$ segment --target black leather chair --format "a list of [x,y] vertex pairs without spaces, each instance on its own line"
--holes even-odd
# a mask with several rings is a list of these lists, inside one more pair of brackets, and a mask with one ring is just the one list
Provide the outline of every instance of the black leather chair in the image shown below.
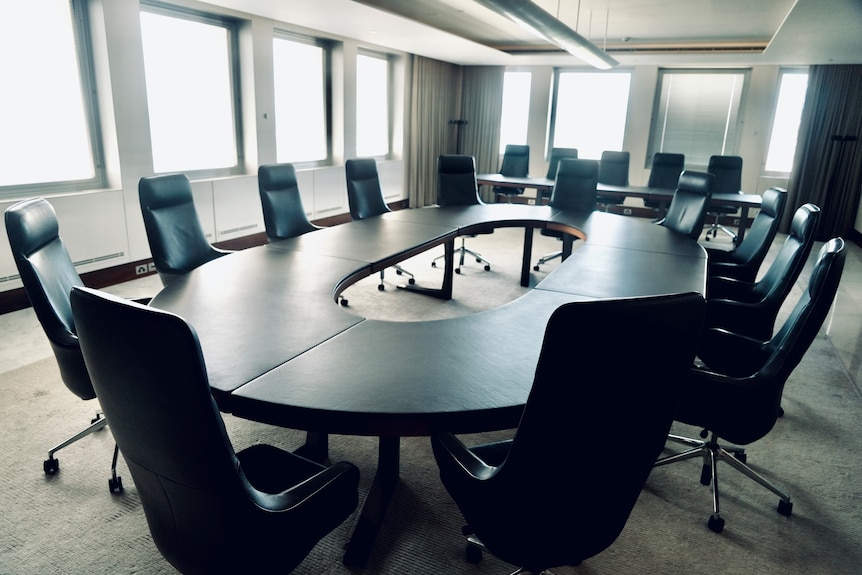
[[775,321],[780,309],[806,263],[812,247],[820,211],[815,204],[804,204],[795,212],[788,235],[768,269],[758,281],[748,282],[730,278],[711,276],[707,282],[707,327],[721,327],[763,341],[772,338]]
[[[376,216],[391,211],[385,201],[379,181],[376,160],[372,158],[356,158],[345,161],[345,168],[348,198],[350,213],[353,220],[360,220]],[[415,284],[414,274],[398,265],[394,265],[397,275],[407,275],[409,284]],[[381,270],[378,288],[381,292],[386,288],[383,282],[385,275],[385,270]]]
[[[459,206],[480,205],[484,202],[479,199],[474,157],[467,155],[439,155],[437,169],[437,204],[442,207],[451,206]],[[490,271],[491,263],[480,254],[467,248],[465,244],[466,237],[462,235],[461,240],[459,263],[455,269],[455,273],[460,273],[465,261],[465,255],[469,254],[479,263],[484,263],[484,271]],[[431,263],[432,267],[436,267],[436,261],[446,258],[444,254],[435,258]],[[486,233],[493,233],[493,230]]]
[[674,195],[665,215],[657,224],[667,227],[677,233],[688,236],[696,240],[700,235],[707,212],[711,196],[714,179],[713,175],[706,173],[686,170],[680,175]]
[[[512,177],[527,177],[529,172],[530,148],[526,145],[520,145],[508,144],[505,149],[499,172],[502,175]],[[499,186],[495,186],[493,190],[495,199],[501,195],[506,196],[508,201],[511,201],[512,196],[524,194],[524,188],[519,188]]]
[[[70,304],[71,288],[84,285],[59,235],[59,224],[53,206],[43,198],[20,201],[5,211],[5,225],[13,257],[26,292],[36,315],[50,343],[63,382],[70,391],[82,400],[93,400],[96,396],[80,348]],[[59,471],[59,459],[53,457],[57,452],[93,432],[105,428],[107,421],[98,411],[88,427],[50,449],[43,465],[44,472],[51,476]],[[108,488],[113,493],[123,492],[122,479],[116,473],[117,452],[115,448]]]
[[[563,209],[590,212],[596,209],[597,200],[598,162],[594,160],[578,159],[564,159],[560,161],[555,183],[549,203],[552,207]],[[533,267],[534,271],[539,271],[541,265],[557,258],[563,258],[565,249],[542,256]],[[554,237],[562,240],[566,234],[560,231],[542,228],[541,234],[550,237]]]
[[[560,160],[564,158],[573,159],[578,159],[578,150],[575,148],[563,148],[553,147],[549,156],[549,166],[545,177],[550,180],[555,180]],[[540,194],[538,200],[550,199],[551,191],[545,191]],[[537,203],[541,203],[541,201],[537,201]]]
[[[630,155],[628,151],[603,151],[599,163],[598,183],[618,186],[629,186],[629,175]],[[623,203],[625,198],[604,196],[600,196],[598,202],[605,206],[605,212],[612,205],[619,205]]]
[[270,240],[279,240],[298,236],[319,229],[308,220],[302,201],[298,185],[294,166],[290,164],[281,164],[261,165],[258,170],[258,186],[264,219],[266,234]]
[[[716,182],[712,193],[722,193],[741,194],[741,179],[743,160],[740,156],[731,156],[715,155],[710,157],[707,171],[716,176]],[[720,217],[738,213],[738,207],[731,205],[712,205],[707,216],[712,217],[713,221],[706,233],[705,240],[709,241],[710,237],[715,238],[719,230],[730,236],[734,244],[738,241],[737,234],[730,229],[720,224]]]
[[343,522],[357,507],[359,474],[357,468],[343,461],[328,468],[272,446],[259,444],[235,453],[210,391],[201,349],[194,329],[176,315],[119,299],[92,289],[76,287],[71,294],[72,309],[79,332],[82,350],[95,389],[134,480],[153,540],[164,558],[182,573],[263,573],[276,569],[287,573],[299,564],[322,537]]
[[[481,558],[481,546],[499,558],[534,574],[556,566],[575,565],[609,547],[620,533],[665,442],[674,412],[675,402],[694,355],[695,343],[702,327],[704,301],[698,293],[655,297],[570,303],[556,309],[548,324],[531,391],[512,440],[468,448],[455,436],[445,431],[432,435],[431,442],[443,484],[460,509],[467,523],[469,561]],[[625,458],[613,450],[595,449],[596,426],[612,417],[614,425],[601,425],[603,438],[626,445]],[[633,355],[620,362],[619,349],[625,349]],[[573,345],[573,329],[582,335]]]
[[741,243],[731,250],[707,248],[709,271],[709,275],[728,277],[747,282],[754,282],[758,272],[775,238],[786,203],[787,194],[785,189],[772,187],[764,191],[760,209]]
[[173,279],[186,273],[207,262],[231,252],[213,247],[207,240],[196,211],[190,182],[184,174],[168,174],[144,177],[139,180],[139,199],[149,245],[156,269],[164,285],[168,285]]
[[[680,175],[684,170],[685,157],[684,154],[674,153],[660,153],[653,154],[651,170],[647,185],[650,188],[676,189]],[[654,200],[644,199],[644,205],[655,210],[659,210],[662,203]]]
[[[746,465],[747,456],[741,447],[759,440],[770,432],[781,412],[780,406],[784,385],[818,333],[831,306],[842,274],[845,258],[845,244],[840,237],[827,242],[820,251],[807,288],[776,335],[767,341],[759,341],[722,329],[707,329],[701,344],[723,348],[726,355],[735,357],[736,361],[726,366],[733,370],[725,373],[698,367],[692,369],[676,411],[675,420],[702,428],[705,441],[674,435],[668,436],[671,441],[689,446],[688,450],[659,459],[655,465],[660,466],[694,458],[702,458],[701,484],[713,485],[713,511],[707,526],[716,533],[723,531],[725,520],[720,514],[717,474],[717,462],[723,461],[780,497],[778,512],[789,517],[792,511],[791,497]],[[736,445],[719,444],[719,438]]]

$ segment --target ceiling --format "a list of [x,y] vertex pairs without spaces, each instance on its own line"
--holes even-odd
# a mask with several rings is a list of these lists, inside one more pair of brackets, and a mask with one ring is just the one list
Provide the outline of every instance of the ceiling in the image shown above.
[[[766,64],[789,65],[862,63],[862,0],[534,0],[536,4],[610,54],[623,65],[682,65],[713,66]],[[581,65],[582,61],[548,44],[512,22],[472,0],[204,0],[210,3],[385,47],[464,65]]]

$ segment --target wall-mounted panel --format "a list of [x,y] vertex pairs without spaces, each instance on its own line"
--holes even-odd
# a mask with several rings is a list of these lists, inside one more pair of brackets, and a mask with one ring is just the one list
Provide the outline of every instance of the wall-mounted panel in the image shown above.
[[296,171],[297,183],[306,216],[310,219],[314,219],[315,191],[315,179],[313,170]]
[[207,240],[212,243],[218,241],[216,237],[215,216],[215,212],[212,181],[196,181],[191,183],[194,202],[196,210]]
[[404,162],[400,160],[395,161],[384,161],[378,162],[378,174],[382,192],[387,203],[396,201],[407,198],[407,194],[404,188]]
[[257,175],[222,179],[213,181],[214,216],[216,233],[215,243],[241,237],[264,232],[263,216],[258,192]]
[[318,219],[338,215],[349,211],[347,199],[345,170],[343,166],[338,166],[314,170],[314,218]]

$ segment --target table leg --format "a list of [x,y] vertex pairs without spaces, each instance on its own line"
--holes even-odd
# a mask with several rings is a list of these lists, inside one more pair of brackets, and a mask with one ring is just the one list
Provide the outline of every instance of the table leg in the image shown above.
[[529,226],[525,228],[524,244],[522,260],[521,275],[520,285],[523,287],[529,287],[530,277],[530,259],[532,255],[533,232],[534,228]]
[[445,242],[444,247],[444,276],[441,288],[431,288],[408,284],[398,284],[398,288],[446,300],[452,299],[454,268],[454,245],[455,241],[454,238]]
[[306,441],[302,446],[295,450],[296,454],[307,459],[321,463],[327,460],[328,456],[328,433],[313,432],[309,431],[306,435]]
[[738,245],[742,242],[748,222],[748,218],[749,208],[746,206],[741,206],[741,214],[739,224],[737,228],[737,238],[736,245]]
[[383,520],[389,503],[399,479],[400,445],[400,437],[381,437],[379,441],[377,470],[357,521],[354,530],[343,557],[343,564],[347,566],[364,567],[370,555],[373,544]]

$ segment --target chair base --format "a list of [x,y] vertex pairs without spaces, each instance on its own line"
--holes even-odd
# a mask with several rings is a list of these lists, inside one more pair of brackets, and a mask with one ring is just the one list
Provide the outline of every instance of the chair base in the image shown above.
[[755,471],[746,464],[747,459],[744,448],[736,446],[721,446],[715,434],[711,434],[709,440],[705,441],[669,434],[667,439],[687,446],[691,448],[679,453],[658,459],[654,466],[661,466],[698,457],[703,457],[703,464],[700,481],[704,485],[712,484],[713,506],[713,512],[707,523],[709,529],[716,533],[720,533],[724,527],[725,521],[720,514],[719,491],[718,487],[717,464],[720,460],[727,462],[730,466],[775,494],[780,498],[777,509],[781,515],[790,516],[792,512],[792,503],[789,496]]
[[738,242],[738,236],[734,231],[719,223],[719,216],[716,216],[715,220],[708,228],[704,237],[705,241],[710,241],[710,238],[716,238],[718,231],[721,231],[730,237],[734,245]]
[[[393,267],[396,271],[396,275],[405,275],[409,276],[408,284],[413,285],[415,284],[415,278],[413,274],[405,269],[398,265],[394,265]],[[385,291],[384,278],[385,270],[380,270],[380,280],[378,286],[379,291]],[[341,305],[345,306],[347,305],[346,300],[342,300]]]
[[561,258],[563,253],[562,251],[557,251],[545,255],[540,258],[533,267],[533,271],[540,271],[540,267],[541,265],[558,258]]
[[[461,529],[467,536],[467,545],[465,549],[465,557],[468,562],[475,564],[481,562],[484,553],[487,549],[478,537],[471,533],[469,525]],[[531,573],[522,567],[517,569],[508,575],[519,575]],[[530,575],[553,575],[552,571],[546,570]]]
[[[459,274],[461,273],[461,268],[465,262],[465,255],[468,254],[475,258],[477,263],[483,263],[485,271],[491,271],[491,262],[486,259],[478,253],[465,247],[465,239],[462,235],[462,242],[458,251],[460,255],[458,264],[454,271]],[[437,268],[437,261],[445,258],[445,254],[435,257],[432,261],[431,266]]]
[[[72,444],[96,431],[102,430],[107,424],[107,420],[98,412],[89,426],[83,430],[50,449],[48,453],[48,458],[43,463],[43,470],[46,475],[55,475],[59,470],[59,459],[54,457],[56,452]],[[116,473],[116,468],[119,452],[116,443],[115,444],[111,468],[111,477],[108,481],[110,493],[121,493],[123,490],[122,479]]]

